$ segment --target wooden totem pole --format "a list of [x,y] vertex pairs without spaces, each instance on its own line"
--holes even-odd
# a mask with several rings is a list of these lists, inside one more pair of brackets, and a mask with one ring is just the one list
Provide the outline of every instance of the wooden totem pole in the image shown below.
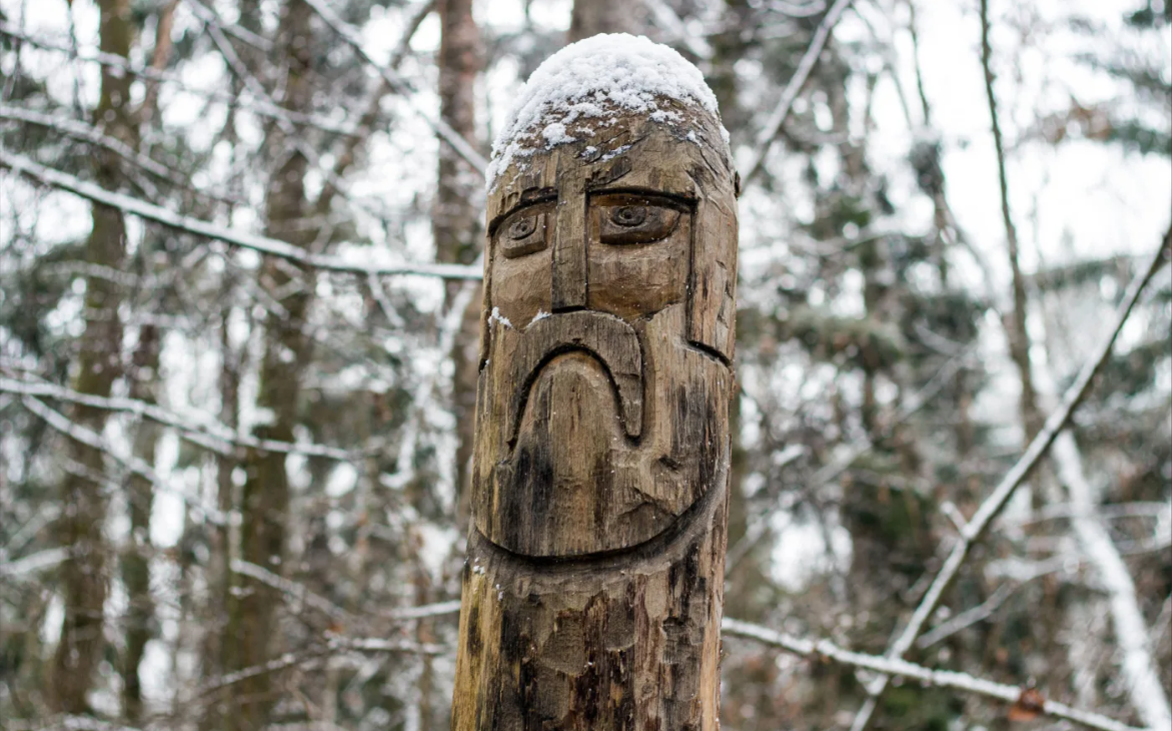
[[485,289],[473,478],[473,517],[464,576],[452,728],[456,731],[698,731],[718,728],[720,629],[726,532],[737,240],[735,175],[713,97],[697,69],[668,48],[629,35],[589,38],[554,55],[533,74],[496,146],[489,182]]

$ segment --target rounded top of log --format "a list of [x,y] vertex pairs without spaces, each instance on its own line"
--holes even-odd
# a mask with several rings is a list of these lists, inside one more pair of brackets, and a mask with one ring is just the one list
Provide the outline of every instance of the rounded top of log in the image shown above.
[[604,142],[635,121],[667,127],[679,141],[718,150],[731,166],[728,135],[720,121],[716,98],[698,69],[675,50],[644,37],[621,34],[602,34],[571,44],[551,56],[534,71],[516,99],[493,145],[492,158],[486,175],[490,192],[508,169],[524,175],[530,159],[571,143],[592,152],[592,141]]

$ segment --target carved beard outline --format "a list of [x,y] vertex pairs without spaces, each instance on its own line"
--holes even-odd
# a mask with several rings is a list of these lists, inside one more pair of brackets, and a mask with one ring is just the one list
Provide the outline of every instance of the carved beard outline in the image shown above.
[[[726,363],[685,340],[686,304],[674,303],[647,319],[629,323],[610,314],[588,310],[556,314],[536,320],[521,331],[496,321],[490,335],[489,364],[481,374],[477,459],[473,474],[476,526],[489,541],[513,553],[534,557],[583,557],[632,548],[668,530],[717,480],[712,472],[727,444],[727,398],[732,376]],[[574,409],[585,412],[587,419],[577,419]]]

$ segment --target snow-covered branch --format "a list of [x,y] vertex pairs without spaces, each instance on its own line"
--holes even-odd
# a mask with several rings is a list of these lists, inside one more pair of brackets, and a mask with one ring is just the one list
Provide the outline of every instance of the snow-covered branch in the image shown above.
[[456,614],[460,611],[461,603],[458,599],[444,602],[392,610],[386,613],[387,617],[398,620],[409,620]]
[[[1020,485],[1045,455],[1057,436],[1066,426],[1075,410],[1087,394],[1096,374],[1107,360],[1116,339],[1147,284],[1166,262],[1172,242],[1172,228],[1170,228],[1145,267],[1131,282],[1119,307],[1112,327],[1090,359],[1085,362],[1075,381],[1067,390],[1059,407],[1052,413],[1026,450],[968,522],[925,595],[904,628],[891,644],[885,657],[900,659],[913,644],[967,559],[970,550],[980,539]],[[882,674],[868,689],[869,699],[856,716],[852,731],[859,731],[866,726],[876,703],[875,699],[885,690],[890,676]]]
[[313,115],[294,113],[279,106],[258,101],[254,104],[248,104],[223,91],[194,88],[177,73],[155,69],[113,54],[102,52],[75,53],[68,43],[55,42],[28,34],[4,22],[0,22],[0,35],[7,36],[39,48],[65,53],[72,59],[99,64],[108,68],[117,68],[133,76],[157,82],[166,82],[193,94],[227,104],[231,104],[263,117],[274,119],[285,119],[300,125],[308,126],[330,133],[349,136],[359,133],[357,127],[351,124]]
[[314,593],[304,585],[280,576],[256,564],[234,558],[230,563],[230,567],[233,572],[249,577],[278,590],[304,605],[311,607],[336,620],[346,622],[352,618],[351,614],[327,599]]
[[[1115,635],[1121,656],[1120,668],[1132,705],[1150,729],[1172,729],[1172,712],[1149,647],[1150,634],[1138,602],[1135,584],[1129,570],[1103,522],[1095,513],[1100,507],[1100,497],[1084,473],[1082,454],[1071,431],[1065,430],[1055,438],[1052,457],[1058,480],[1067,492],[1072,507],[1071,530],[1086,560],[1094,566],[1100,582],[1108,596],[1108,605]],[[1037,376],[1040,392],[1045,396],[1054,392],[1054,380],[1048,361],[1039,365]]]
[[[109,723],[93,717],[85,716],[66,715],[50,720],[46,726],[39,723],[35,727],[27,726],[22,728],[35,729],[39,731],[141,731],[137,728],[118,724]],[[13,725],[13,731],[23,727]]]
[[58,547],[44,550],[21,558],[6,562],[0,561],[0,578],[19,578],[26,575],[36,573],[53,567],[69,559],[69,551],[65,548]]
[[1001,584],[987,600],[978,605],[953,616],[930,630],[917,640],[917,647],[925,649],[953,635],[962,630],[988,618],[1011,596],[1022,583],[1006,582]]
[[[845,650],[826,640],[817,641],[795,637],[746,622],[725,618],[722,623],[723,634],[750,639],[804,657],[827,660],[851,667],[882,673],[884,677],[897,676],[919,681],[925,685],[953,689],[1011,703],[1017,703],[1024,693],[1022,688],[997,683],[960,672],[926,668],[897,658],[881,657]],[[1096,713],[1080,710],[1055,701],[1045,700],[1034,709],[1049,716],[1079,723],[1090,728],[1106,731],[1140,731],[1135,728]]]
[[26,381],[0,377],[0,393],[8,393],[46,398],[144,417],[163,425],[177,429],[183,438],[219,454],[231,454],[233,446],[272,452],[327,458],[342,461],[359,461],[364,453],[309,443],[296,443],[254,438],[248,435],[238,435],[230,428],[205,415],[199,415],[196,422],[191,415],[183,416],[146,402],[122,397],[102,397],[85,394],[49,383]]
[[[178,187],[189,188],[188,181],[180,179],[172,170],[134,149],[120,140],[106,135],[98,128],[67,117],[43,114],[27,109],[0,103],[0,119],[14,120],[54,130],[63,134],[98,145],[113,152],[141,169]],[[201,194],[206,194],[201,191],[191,188]]]
[[377,638],[358,638],[336,637],[329,640],[330,649],[344,649],[364,652],[381,653],[385,652],[396,653],[406,653],[426,655],[439,655],[450,654],[454,652],[454,647],[433,643],[423,643],[407,640],[389,640]]
[[0,150],[0,166],[8,167],[42,184],[68,191],[90,200],[172,228],[287,260],[299,265],[326,271],[367,276],[418,275],[458,280],[479,280],[484,275],[479,267],[450,264],[370,264],[332,256],[313,254],[286,242],[259,235],[238,231],[174,212],[129,196],[109,191],[71,175],[42,165],[24,156]]
[[1081,514],[1070,520],[1074,535],[1087,558],[1096,568],[1100,582],[1106,590],[1116,640],[1122,657],[1120,665],[1132,705],[1150,729],[1172,729],[1172,713],[1148,646],[1149,632],[1138,603],[1134,581],[1102,522],[1090,513],[1098,504],[1094,491],[1083,472],[1081,455],[1072,434],[1066,430],[1055,440],[1053,458],[1058,477]]
[[40,418],[53,429],[75,440],[107,455],[130,472],[149,481],[156,491],[178,495],[185,502],[202,511],[210,522],[219,525],[226,524],[226,516],[215,506],[204,504],[182,490],[172,488],[164,482],[150,465],[137,457],[120,455],[107,444],[103,438],[92,430],[74,422],[33,396],[22,396],[22,403],[28,410]]

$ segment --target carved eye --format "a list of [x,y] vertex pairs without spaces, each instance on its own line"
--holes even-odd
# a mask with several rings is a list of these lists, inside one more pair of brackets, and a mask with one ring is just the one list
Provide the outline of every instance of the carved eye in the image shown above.
[[666,206],[654,205],[619,205],[602,207],[600,225],[600,239],[602,243],[613,245],[632,245],[653,243],[669,236],[677,227],[681,211]]
[[503,256],[512,259],[540,251],[546,248],[547,213],[543,210],[535,211],[531,208],[520,212],[504,222],[498,234],[498,245]]
[[533,233],[536,227],[536,216],[529,216],[518,219],[509,226],[508,233],[510,239],[514,240],[518,240],[526,238]]
[[629,227],[637,226],[641,224],[646,220],[648,213],[647,207],[643,206],[624,206],[613,208],[609,219],[614,223],[620,226]]

